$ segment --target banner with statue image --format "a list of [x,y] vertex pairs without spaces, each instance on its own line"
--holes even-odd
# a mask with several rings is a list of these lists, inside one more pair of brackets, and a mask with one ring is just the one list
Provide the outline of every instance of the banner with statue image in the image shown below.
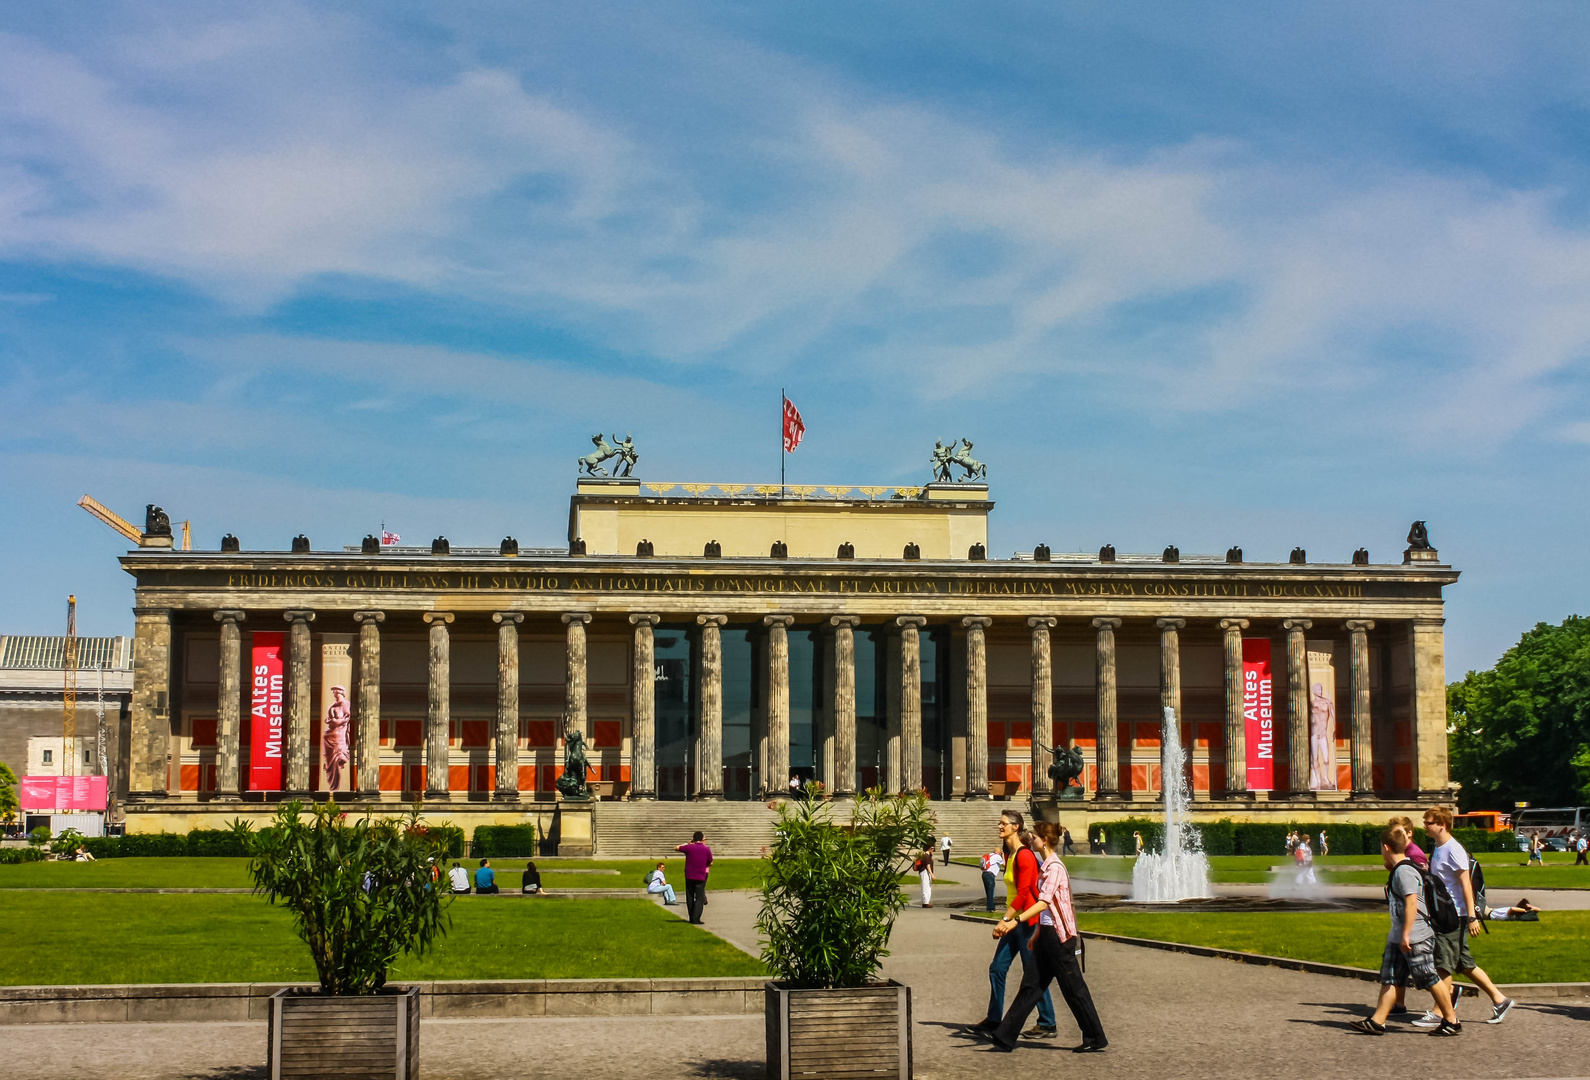
[[1306,641],[1307,672],[1309,711],[1309,752],[1310,772],[1308,790],[1331,791],[1338,790],[1335,742],[1336,722],[1336,675],[1334,665],[1334,642],[1327,640]]
[[320,681],[321,689],[319,747],[319,790],[330,792],[346,792],[352,790],[351,750],[353,735],[353,712],[351,703],[352,669],[351,645],[354,636],[347,634],[327,634],[322,636]]

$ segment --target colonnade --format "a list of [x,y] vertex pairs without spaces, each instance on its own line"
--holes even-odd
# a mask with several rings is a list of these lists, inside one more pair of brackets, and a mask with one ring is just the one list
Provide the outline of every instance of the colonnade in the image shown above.
[[[133,794],[149,797],[167,794],[166,737],[159,729],[169,692],[171,620],[169,609],[139,608],[134,694]],[[888,622],[899,633],[898,722],[889,729],[883,782],[890,791],[923,787],[921,636],[927,617],[903,614]],[[288,624],[285,789],[288,794],[308,793],[311,785],[311,627],[317,612],[292,608],[279,616]],[[850,797],[858,790],[854,632],[861,617],[843,613],[824,617],[832,636],[831,710],[833,796]],[[379,798],[382,610],[357,610],[358,713],[353,753],[359,798]],[[631,799],[656,799],[655,629],[664,618],[655,612],[627,615],[633,633]],[[694,615],[699,635],[699,799],[722,799],[723,682],[721,630],[731,619],[726,613]],[[425,788],[428,800],[448,799],[450,739],[451,612],[424,611],[428,640]],[[947,620],[963,633],[965,653],[965,798],[989,798],[987,634],[994,620],[983,614]],[[778,612],[760,618],[767,632],[764,784],[767,796],[780,796],[790,771],[790,684],[788,632],[800,616]],[[240,789],[241,629],[249,615],[239,609],[214,611],[220,630],[216,771],[217,797],[235,797]],[[491,612],[498,639],[498,689],[493,740],[497,762],[494,799],[518,801],[519,637],[524,611]],[[1089,620],[1095,639],[1097,800],[1122,799],[1116,640],[1124,618],[1103,615]],[[1435,732],[1444,737],[1444,702],[1440,680],[1441,620],[1410,621],[1412,723],[1421,781],[1436,772]],[[1286,713],[1292,791],[1273,797],[1314,798],[1307,785],[1309,702],[1305,638],[1312,621],[1295,617],[1279,622],[1286,636]],[[1348,635],[1352,797],[1373,798],[1368,633],[1376,623],[1356,618],[1341,623]],[[1218,624],[1223,636],[1226,752],[1223,784],[1210,783],[1228,798],[1252,797],[1246,789],[1242,638],[1250,620],[1224,617]],[[1031,768],[1035,793],[1046,793],[1054,727],[1051,635],[1060,621],[1054,616],[1031,616]],[[560,613],[566,636],[565,722],[568,728],[587,734],[587,632],[592,612]],[[1160,636],[1160,702],[1181,714],[1180,637],[1187,620],[1167,615],[1153,620]],[[1444,744],[1439,748],[1440,783],[1445,783]],[[1437,727],[1425,714],[1438,709],[1443,722]]]

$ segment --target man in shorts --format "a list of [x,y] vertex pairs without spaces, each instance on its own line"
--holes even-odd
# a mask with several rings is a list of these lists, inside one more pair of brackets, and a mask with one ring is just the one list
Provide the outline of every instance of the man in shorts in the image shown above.
[[[1424,813],[1424,828],[1436,846],[1430,854],[1430,872],[1444,883],[1457,909],[1460,925],[1450,933],[1437,933],[1435,947],[1436,963],[1455,1006],[1461,994],[1453,989],[1453,974],[1467,974],[1472,982],[1491,999],[1493,1010],[1487,1024],[1500,1024],[1514,1004],[1514,1000],[1504,996],[1483,970],[1477,967],[1469,950],[1468,938],[1480,934],[1482,927],[1474,898],[1469,853],[1450,833],[1453,815],[1450,808],[1437,805]],[[1440,1021],[1434,1012],[1428,1012],[1414,1025],[1424,1027],[1437,1027]]]
[[1376,1009],[1370,1017],[1355,1021],[1350,1025],[1357,1031],[1377,1036],[1386,1034],[1385,1023],[1394,1005],[1399,988],[1409,986],[1430,991],[1440,1011],[1441,1023],[1431,1034],[1445,1037],[1462,1033],[1449,993],[1436,968],[1434,945],[1435,933],[1423,903],[1423,879],[1417,867],[1405,855],[1410,838],[1400,826],[1393,826],[1382,832],[1382,860],[1391,873],[1386,890],[1390,916],[1390,928],[1383,953],[1379,979],[1380,991]]

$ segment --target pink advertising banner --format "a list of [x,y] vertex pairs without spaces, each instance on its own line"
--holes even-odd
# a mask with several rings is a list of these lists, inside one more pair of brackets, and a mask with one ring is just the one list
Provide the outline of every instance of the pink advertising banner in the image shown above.
[[107,806],[107,778],[103,776],[27,776],[21,779],[20,804],[23,811],[104,811]]
[[1270,640],[1245,638],[1242,643],[1243,669],[1243,708],[1245,723],[1246,766],[1247,788],[1252,791],[1270,791],[1274,785],[1275,728],[1273,683]]
[[251,665],[250,763],[248,789],[252,791],[282,791],[284,735],[284,687],[282,654],[285,634],[281,632],[254,632]]

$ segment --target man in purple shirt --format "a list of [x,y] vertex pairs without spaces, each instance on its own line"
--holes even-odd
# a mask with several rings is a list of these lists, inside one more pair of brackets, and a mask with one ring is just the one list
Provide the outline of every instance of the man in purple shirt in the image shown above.
[[704,834],[696,830],[691,843],[677,846],[675,850],[685,855],[685,884],[687,909],[690,923],[698,925],[702,923],[702,909],[706,904],[705,887],[713,857],[711,849],[703,842]]

